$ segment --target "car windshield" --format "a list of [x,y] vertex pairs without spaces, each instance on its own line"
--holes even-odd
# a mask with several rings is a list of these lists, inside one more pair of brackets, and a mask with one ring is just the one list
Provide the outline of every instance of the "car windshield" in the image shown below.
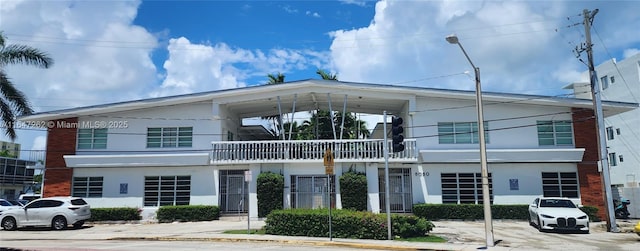
[[575,204],[570,200],[554,199],[542,199],[540,203],[540,207],[550,207],[569,208],[576,208]]

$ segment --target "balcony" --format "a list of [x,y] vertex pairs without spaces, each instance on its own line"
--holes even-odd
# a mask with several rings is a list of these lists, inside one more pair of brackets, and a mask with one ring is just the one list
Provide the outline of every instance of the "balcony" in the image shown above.
[[[289,163],[312,162],[322,162],[327,148],[332,150],[335,162],[380,162],[384,161],[384,140],[380,139],[375,139],[371,140],[300,140],[286,141],[282,140],[268,141],[232,141],[212,142],[212,147],[211,164],[240,163]],[[394,154],[389,154],[389,162],[417,162],[418,153],[415,140],[410,139],[404,141],[405,150]],[[391,141],[387,141],[388,149],[391,150]]]

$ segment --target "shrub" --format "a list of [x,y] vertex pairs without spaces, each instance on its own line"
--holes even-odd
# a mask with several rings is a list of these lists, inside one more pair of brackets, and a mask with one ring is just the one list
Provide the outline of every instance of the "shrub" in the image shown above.
[[598,215],[599,208],[592,206],[584,206],[580,208],[580,209],[587,214],[591,222],[592,221],[596,221],[594,222],[601,221],[600,217]]
[[220,213],[219,207],[215,206],[195,205],[185,205],[183,206],[162,206],[158,209],[157,214],[157,218],[158,222],[191,221],[209,221],[219,219]]
[[265,172],[258,175],[257,183],[258,217],[264,217],[268,215],[271,211],[281,209],[283,208],[284,188],[284,177],[280,174],[273,173],[269,172]]
[[367,211],[367,182],[366,175],[362,173],[357,173],[353,170],[349,170],[340,177],[340,190],[342,205],[342,209],[348,209],[360,211]]
[[[328,210],[324,209],[290,209],[288,210],[277,210],[268,215],[265,225],[265,230],[266,234],[297,236],[329,237]],[[387,239],[387,223],[385,214],[376,214],[368,212],[345,210],[336,210],[332,212],[332,237],[341,238],[370,239]],[[413,216],[397,215],[392,216],[392,234],[403,238],[424,236],[433,229],[434,225],[425,219]]]
[[141,216],[140,214],[141,210],[137,208],[123,207],[117,208],[91,208],[91,217],[88,221],[127,221],[140,220]]

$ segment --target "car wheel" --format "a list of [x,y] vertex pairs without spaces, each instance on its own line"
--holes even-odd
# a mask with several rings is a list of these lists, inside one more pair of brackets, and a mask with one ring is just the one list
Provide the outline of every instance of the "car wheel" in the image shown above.
[[53,230],[64,230],[67,226],[67,222],[64,216],[57,216],[53,218],[51,226]]
[[84,224],[86,222],[82,221],[79,221],[75,223],[74,222],[73,226],[76,230],[77,229],[81,228]]
[[11,231],[16,229],[17,227],[16,221],[15,218],[11,217],[6,217],[2,220],[1,224],[3,229],[6,230]]

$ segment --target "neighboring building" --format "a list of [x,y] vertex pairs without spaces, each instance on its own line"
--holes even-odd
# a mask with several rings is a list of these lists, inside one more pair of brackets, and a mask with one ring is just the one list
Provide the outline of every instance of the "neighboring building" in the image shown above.
[[17,143],[2,141],[0,141],[0,152],[4,152],[9,155],[11,155],[7,157],[20,158],[20,155],[21,145]]
[[[640,186],[640,111],[639,109],[605,118],[605,128],[607,137],[608,159],[610,164],[611,184],[619,189],[621,195],[631,198],[632,202],[635,206],[632,215],[640,218],[640,189],[636,189]],[[605,62],[595,67],[601,90],[601,99],[606,100],[638,103],[640,99],[640,52],[619,62],[614,59]],[[573,89],[574,95],[578,98],[592,99],[588,72],[583,72],[582,77],[587,82],[578,82],[568,85],[565,89]],[[635,188],[629,190],[626,196],[623,188]]]
[[34,166],[35,162],[32,161],[22,160],[14,158],[0,157],[0,198],[7,199],[16,199],[22,193],[28,192],[24,190],[34,185],[34,169],[26,168],[29,166]]
[[[82,196],[94,207],[114,207],[123,206],[143,208],[145,218],[160,205],[218,205],[223,213],[246,213],[250,206],[250,217],[257,217],[256,182],[259,173],[268,171],[283,174],[285,179],[284,207],[289,208],[311,208],[328,206],[327,185],[323,156],[328,147],[334,152],[335,167],[331,182],[335,206],[341,208],[339,183],[335,181],[350,168],[366,173],[368,182],[368,209],[374,212],[384,212],[384,143],[381,139],[292,141],[273,138],[269,131],[246,125],[242,121],[277,115],[284,119],[283,113],[319,109],[354,112],[380,116],[384,111],[404,118],[406,150],[389,156],[391,205],[392,212],[410,212],[415,203],[482,203],[475,96],[475,92],[320,80],[305,80],[274,85],[265,85],[44,112],[20,118],[21,121],[35,121],[48,124],[44,196]],[[529,204],[539,195],[570,197],[582,204],[603,208],[604,204],[600,175],[598,171],[596,130],[590,100],[484,92],[487,149],[491,187],[491,199],[493,204]],[[603,102],[605,116],[611,116],[637,109],[638,103]],[[250,171],[250,186],[245,181],[245,171]],[[241,202],[248,196],[250,204]]]

